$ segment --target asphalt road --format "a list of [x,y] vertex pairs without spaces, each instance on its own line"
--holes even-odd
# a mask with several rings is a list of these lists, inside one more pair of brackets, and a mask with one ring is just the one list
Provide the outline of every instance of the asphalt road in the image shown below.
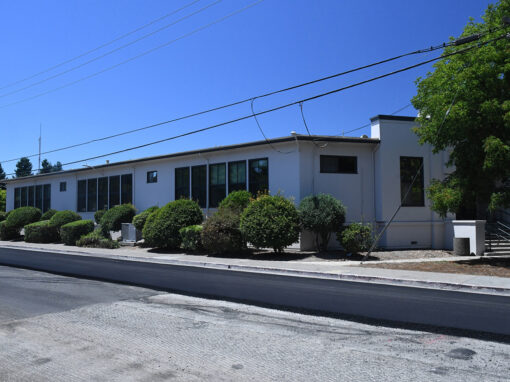
[[160,381],[167,380],[204,381],[439,381],[508,381],[510,374],[510,344],[495,341],[493,337],[475,339],[467,337],[370,325],[337,319],[305,315],[215,300],[209,300],[164,293],[148,289],[80,279],[0,266],[0,381]]

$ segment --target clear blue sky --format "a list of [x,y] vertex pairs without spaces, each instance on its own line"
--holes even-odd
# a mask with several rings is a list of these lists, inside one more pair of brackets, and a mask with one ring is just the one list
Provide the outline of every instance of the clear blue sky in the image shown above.
[[[0,161],[35,153],[38,149],[39,123],[43,128],[43,151],[147,125],[321,77],[402,53],[447,41],[449,36],[458,36],[470,17],[479,20],[490,0],[369,0],[267,0],[227,20],[122,66],[71,86],[25,102],[9,105],[56,88],[96,72],[172,40],[248,4],[254,0],[224,0],[204,11],[139,42],[71,72],[14,94],[6,94],[73,67],[157,29],[215,1],[201,0],[186,9],[112,45],[52,71],[19,84],[0,90]],[[0,87],[31,75],[96,47],[191,2],[191,0],[71,1],[8,1],[0,3],[2,46],[2,59],[0,63]],[[415,93],[415,79],[431,69],[430,65],[304,104],[305,117],[313,134],[337,135],[367,123],[375,114],[388,114],[407,104]],[[249,114],[249,103],[231,109],[152,129],[103,142],[46,155],[51,162],[68,162],[163,138]],[[193,149],[263,139],[254,121],[248,120],[200,134],[89,162],[89,165]],[[409,58],[277,96],[256,101],[255,108],[261,110],[343,86],[432,57],[436,52]],[[286,136],[292,130],[305,133],[298,106],[259,117],[268,137]],[[14,171],[15,162],[2,164],[7,174]],[[411,106],[399,115],[416,115]],[[351,134],[370,134],[367,128]],[[31,161],[37,168],[37,157]]]

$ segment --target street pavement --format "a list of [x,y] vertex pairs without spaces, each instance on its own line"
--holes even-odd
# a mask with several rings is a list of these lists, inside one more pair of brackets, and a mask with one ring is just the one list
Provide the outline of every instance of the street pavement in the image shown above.
[[0,381],[162,381],[166,380],[187,381],[442,381],[508,381],[510,374],[510,345],[496,336],[466,337],[466,333],[423,331],[387,327],[332,318],[306,315],[216,300],[210,300],[165,293],[149,289],[74,278],[0,266]]

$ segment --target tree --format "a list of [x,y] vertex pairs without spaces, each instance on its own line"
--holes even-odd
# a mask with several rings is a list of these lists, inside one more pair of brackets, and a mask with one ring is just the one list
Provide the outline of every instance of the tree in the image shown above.
[[58,160],[55,165],[53,165],[46,159],[44,159],[41,163],[41,168],[39,172],[40,174],[44,174],[54,172],[62,171],[62,163]]
[[32,165],[30,161],[27,157],[23,157],[17,162],[15,171],[16,177],[21,177],[28,176],[32,175]]
[[0,164],[0,189],[5,189],[5,184],[1,182],[1,180],[7,179],[6,178],[6,174],[2,167],[1,162]]
[[62,163],[59,161],[57,161],[55,165],[52,166],[52,172],[55,172],[62,171]]
[[[453,166],[453,173],[439,184],[434,181],[427,193],[432,202],[432,208],[443,216],[448,212],[457,213],[457,218],[485,218],[488,210],[510,206],[510,115],[510,40],[505,38],[482,45],[484,41],[503,35],[506,31],[494,31],[501,26],[503,17],[510,14],[510,1],[504,0],[488,7],[481,23],[475,23],[471,18],[460,37],[464,37],[479,33],[485,34],[480,40],[480,45],[466,52],[443,59],[434,64],[434,71],[425,77],[417,79],[417,94],[412,100],[413,105],[419,112],[418,120],[420,127],[415,130],[421,142],[432,144],[435,152],[451,150],[448,165]],[[466,45],[454,46],[445,48],[445,54],[466,48]]]

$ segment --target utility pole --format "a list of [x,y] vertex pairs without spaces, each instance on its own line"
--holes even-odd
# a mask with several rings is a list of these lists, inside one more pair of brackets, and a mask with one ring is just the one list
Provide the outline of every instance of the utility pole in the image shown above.
[[38,171],[40,174],[41,164],[41,149],[42,131],[42,125],[40,122],[40,133],[38,141],[39,145],[38,165]]

